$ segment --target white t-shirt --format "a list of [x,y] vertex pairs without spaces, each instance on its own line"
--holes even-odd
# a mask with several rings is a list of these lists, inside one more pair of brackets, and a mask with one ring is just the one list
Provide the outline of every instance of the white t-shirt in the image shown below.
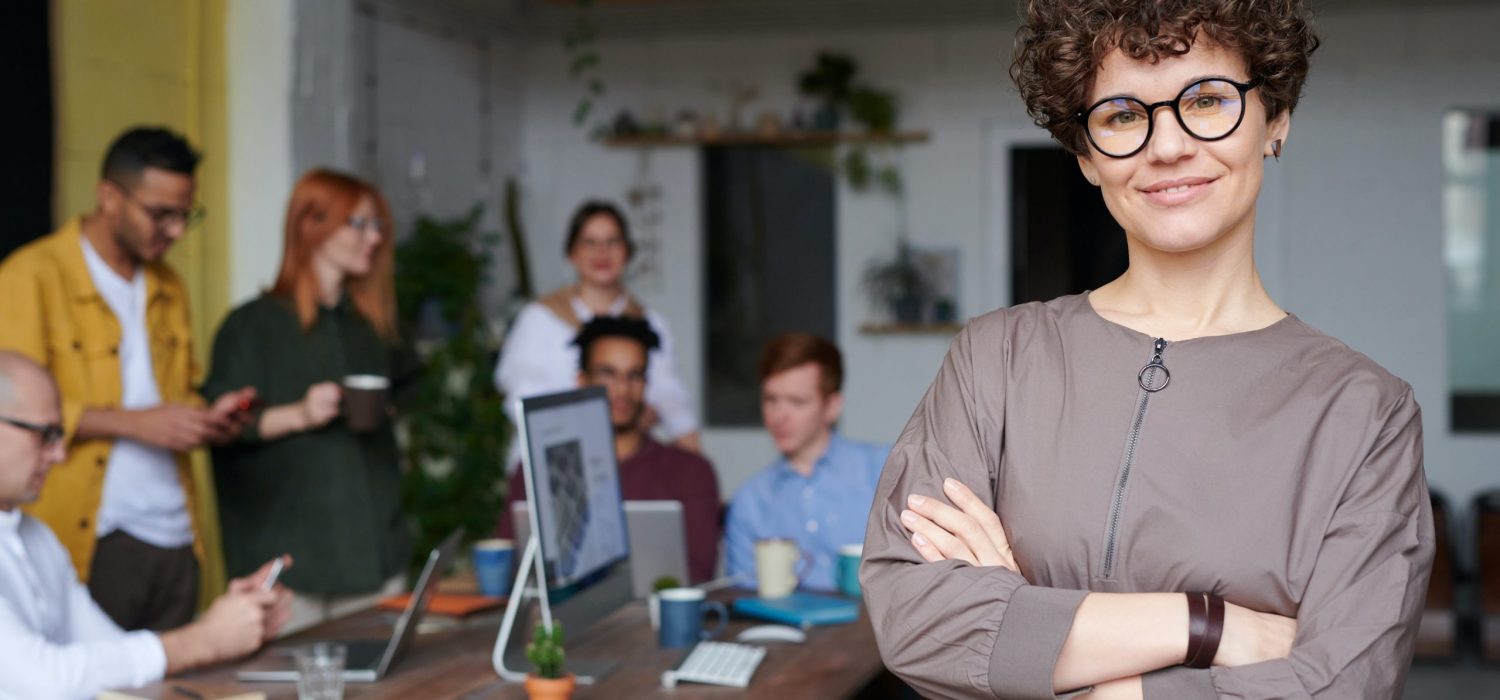
[[[194,539],[186,499],[171,450],[124,439],[116,439],[110,452],[97,522],[96,534],[102,537],[118,529],[139,540],[160,548],[177,548],[191,545]],[[146,325],[147,288],[144,273],[138,269],[133,279],[127,280],[111,269],[84,237],[82,241],[86,264],[96,289],[114,313],[122,332],[118,353],[122,392],[120,407],[124,409],[143,409],[159,406],[161,401],[152,362],[150,339]]]
[[123,633],[97,605],[75,575],[69,555],[46,525],[16,510],[0,511],[0,698],[91,698],[104,689],[140,686],[161,679],[168,664],[158,636],[148,631]]

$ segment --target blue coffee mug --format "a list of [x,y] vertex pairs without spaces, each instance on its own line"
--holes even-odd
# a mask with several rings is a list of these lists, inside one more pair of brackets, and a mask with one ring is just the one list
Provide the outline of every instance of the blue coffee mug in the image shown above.
[[[658,639],[662,648],[683,648],[690,647],[705,639],[709,639],[721,633],[727,625],[728,615],[726,607],[721,603],[714,601],[706,601],[704,591],[693,588],[664,589],[655,595],[656,604],[659,608],[659,620]],[[713,610],[719,617],[718,625],[711,631],[703,629],[703,618],[705,610]]]
[[506,594],[506,588],[510,581],[514,552],[512,540],[491,539],[476,542],[473,547],[472,556],[473,566],[481,594],[493,597],[500,597]]
[[857,544],[840,546],[837,571],[837,584],[840,592],[847,596],[857,598],[861,597],[861,589],[858,576],[862,555],[862,544]]

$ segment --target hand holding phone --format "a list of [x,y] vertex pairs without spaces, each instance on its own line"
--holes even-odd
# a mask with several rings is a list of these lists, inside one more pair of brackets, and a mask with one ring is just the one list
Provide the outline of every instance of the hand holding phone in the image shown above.
[[273,590],[284,567],[285,557],[281,555],[274,560],[271,568],[262,585],[262,589],[268,592]]

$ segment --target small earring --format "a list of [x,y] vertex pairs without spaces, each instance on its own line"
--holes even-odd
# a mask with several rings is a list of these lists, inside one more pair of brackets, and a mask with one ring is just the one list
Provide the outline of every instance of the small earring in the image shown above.
[[1272,142],[1272,154],[1275,159],[1279,160],[1282,148],[1282,139],[1277,139]]
[[1098,184],[1096,179],[1092,177],[1086,177],[1086,179],[1091,186],[1097,186]]

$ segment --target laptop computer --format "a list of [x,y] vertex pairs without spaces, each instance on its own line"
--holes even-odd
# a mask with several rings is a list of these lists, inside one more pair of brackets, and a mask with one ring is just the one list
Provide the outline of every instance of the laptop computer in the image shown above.
[[[688,571],[684,514],[681,502],[670,500],[626,500],[624,504],[628,540],[632,595],[636,598],[643,598],[652,594],[655,581],[663,577],[672,577],[685,586],[690,583]],[[526,542],[530,532],[530,510],[528,501],[517,501],[512,507],[512,516],[517,542]]]
[[[459,545],[462,530],[452,533],[431,551],[406,608],[395,624],[390,640],[316,640],[321,641],[335,641],[346,646],[344,681],[354,683],[370,683],[382,679],[413,642],[428,599],[435,588],[437,580],[446,569]],[[254,663],[236,674],[238,680],[248,682],[297,682],[298,671],[291,666],[290,647],[277,647],[262,657],[266,667],[257,668]]]

